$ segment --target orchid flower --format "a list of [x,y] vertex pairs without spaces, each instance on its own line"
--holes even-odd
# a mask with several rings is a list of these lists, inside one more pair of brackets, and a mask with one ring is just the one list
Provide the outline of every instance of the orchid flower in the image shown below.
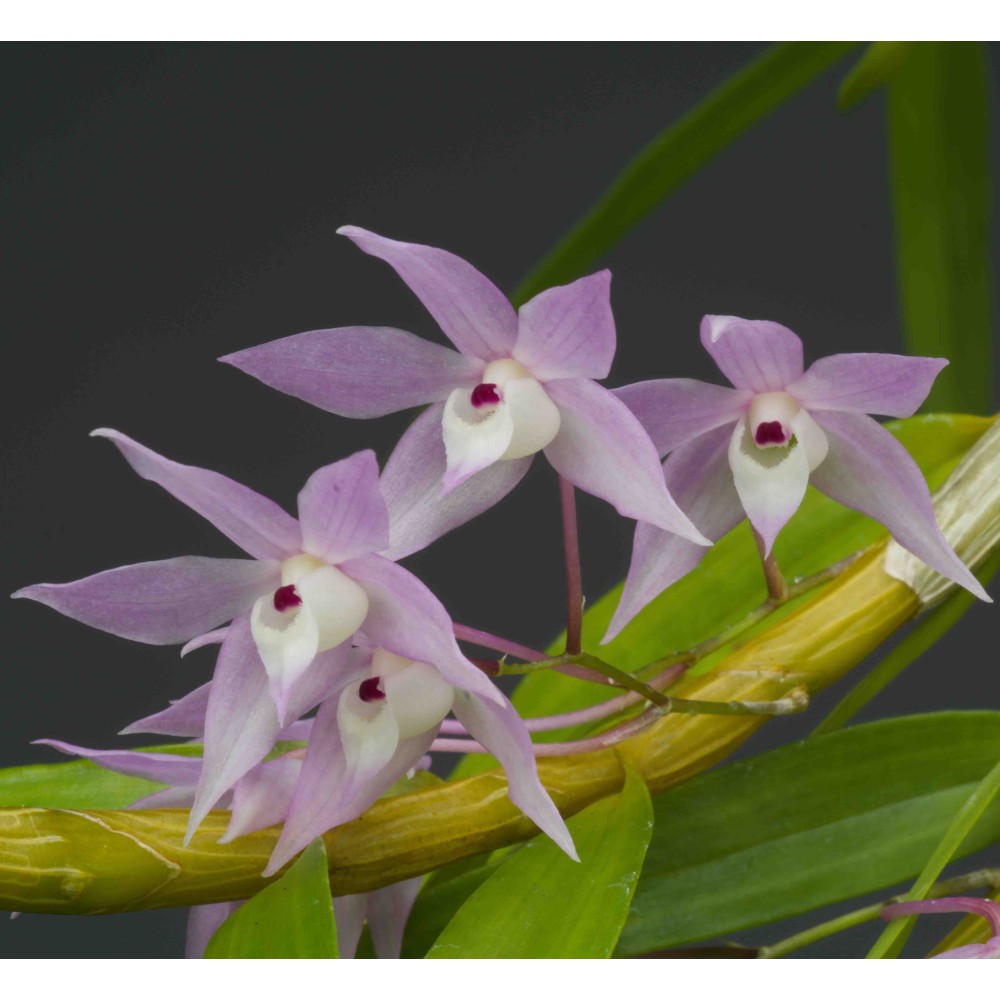
[[432,663],[448,684],[503,706],[505,696],[459,651],[446,610],[410,572],[377,554],[388,545],[388,512],[380,490],[374,453],[362,452],[314,472],[298,496],[299,521],[258,493],[218,473],[174,463],[113,430],[98,430],[94,435],[110,438],[141,477],[154,481],[206,518],[253,557],[252,561],[190,557],[126,566],[71,583],[31,585],[13,595],[37,600],[68,616],[117,635],[153,644],[186,642],[232,620],[223,640],[206,708],[205,761],[188,832],[189,837],[222,794],[268,754],[287,719],[297,718],[328,697],[332,685],[352,676],[356,660],[349,641],[360,628],[369,642],[418,661]]
[[[867,414],[908,417],[921,405],[946,360],[881,354],[843,354],[821,359],[805,371],[800,337],[778,323],[708,315],[701,323],[701,342],[734,388],[687,379],[654,380],[623,387],[615,392],[647,428],[661,456],[670,454],[663,466],[665,481],[680,505],[714,542],[746,516],[761,539],[767,556],[778,533],[799,507],[809,482],[831,498],[884,524],[899,544],[946,577],[988,602],[987,593],[950,547],[938,526],[926,482],[917,465],[895,438]],[[603,641],[609,641],[652,599],[699,564],[705,549],[649,524],[639,524],[636,531],[631,565],[620,604]]]
[[966,945],[951,949],[931,957],[939,959],[1000,959],[1000,904],[990,900],[977,897],[948,897],[938,899],[910,901],[893,904],[884,908],[881,913],[882,918],[888,920],[928,913],[965,913],[985,918],[989,924],[992,936],[985,942]]
[[516,311],[494,284],[464,260],[434,247],[393,241],[353,226],[338,230],[366,252],[389,263],[424,304],[458,352],[387,327],[349,327],[301,333],[221,358],[269,385],[341,416],[372,417],[430,403],[397,448],[396,462],[424,481],[432,475],[440,496],[468,486],[429,535],[455,526],[504,497],[526,473],[533,455],[541,450],[564,479],[612,504],[621,514],[675,533],[696,544],[709,544],[668,494],[650,438],[628,408],[594,380],[607,377],[615,350],[615,329],[609,301],[610,272],[604,271],[541,293]]
[[[420,876],[369,893],[333,898],[340,958],[353,958],[366,918],[369,925],[377,958],[399,958],[406,920],[423,880]],[[53,740],[38,740],[39,744],[47,745],[69,755],[80,756],[114,772],[161,783],[168,787],[132,802],[130,809],[174,808],[192,805],[202,764],[200,757],[121,750],[100,751]],[[303,762],[291,753],[257,765],[236,783],[232,796],[232,817],[223,842],[271,826],[285,819]],[[237,901],[192,907],[189,914],[185,958],[201,958],[212,935],[243,902]],[[302,721],[295,732],[282,734],[287,738],[308,737],[311,720]]]

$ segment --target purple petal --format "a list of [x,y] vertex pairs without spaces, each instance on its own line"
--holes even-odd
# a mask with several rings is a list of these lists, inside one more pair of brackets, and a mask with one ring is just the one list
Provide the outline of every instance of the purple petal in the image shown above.
[[152,644],[162,645],[183,642],[210,630],[252,606],[257,599],[280,583],[280,568],[277,562],[211,558],[190,556],[161,561],[141,563],[110,570],[67,584],[38,584],[18,590],[12,597],[33,599],[69,617],[115,635]]
[[[133,802],[128,806],[128,810],[137,810],[171,808],[180,808],[189,809],[193,803],[195,791],[194,785],[180,787],[170,786],[159,791],[154,792]],[[220,800],[219,808],[226,808],[227,795]]]
[[519,309],[520,326],[513,356],[541,380],[576,377],[602,379],[610,372],[616,346],[615,325],[610,303],[611,271],[604,270],[567,285],[551,288],[541,293]]
[[188,641],[182,648],[180,652],[181,659],[185,657],[190,653],[198,649],[211,645],[219,645],[224,639],[228,630],[228,626],[226,626],[200,635]]
[[369,611],[362,627],[363,633],[372,644],[409,659],[433,665],[448,683],[501,703],[504,697],[491,681],[464,657],[455,641],[451,619],[436,597],[412,574],[398,565],[378,556],[365,556],[342,565],[341,569],[363,587],[369,598]]
[[424,411],[408,429],[387,462],[381,478],[381,489],[389,510],[389,548],[380,554],[394,561],[421,550],[445,534],[482,513],[504,498],[522,479],[530,467],[532,458],[499,461],[471,477],[444,497],[440,496],[446,461],[441,429],[443,404],[436,404]]
[[787,386],[787,390],[809,410],[843,410],[900,417],[908,417],[915,413],[929,393],[937,375],[949,362],[945,359],[869,353],[835,355],[818,360],[799,378]]
[[204,764],[189,822],[185,843],[189,841],[205,816],[224,793],[269,753],[281,728],[269,690],[267,674],[257,652],[249,627],[249,615],[243,615],[234,622],[222,644],[212,682],[206,713],[204,748]]
[[933,959],[995,959],[1000,957],[1000,937],[995,937],[984,943],[964,945],[944,952],[930,957]]
[[803,370],[803,353],[801,341],[797,335],[778,323],[762,320],[748,320],[730,316],[708,316],[703,317],[700,330],[701,342],[723,373],[737,389],[751,390],[756,393],[785,390],[786,386],[801,375]]
[[120,734],[149,733],[189,738],[201,738],[204,734],[206,714],[211,686],[210,682],[202,685],[179,700],[172,701],[169,707],[159,712],[136,721],[122,730]]
[[284,338],[219,358],[274,388],[330,412],[353,418],[375,417],[446,398],[455,387],[473,387],[479,382],[484,363],[404,331],[385,327],[351,327],[313,331]]
[[509,799],[564,851],[574,860],[579,860],[567,827],[548,793],[539,781],[531,740],[523,721],[506,698],[502,704],[484,701],[470,694],[457,691],[453,708],[454,714],[474,739],[487,749],[500,763],[507,775]]
[[110,771],[169,785],[191,787],[197,783],[201,770],[202,758],[168,753],[148,753],[124,750],[97,750],[77,746],[57,740],[41,739],[33,743],[50,746],[64,754],[83,757]]
[[[728,458],[730,427],[719,427],[676,449],[664,465],[664,474],[668,487],[681,507],[711,540],[716,541],[734,527],[745,515],[734,485]],[[602,642],[609,642],[652,600],[699,564],[708,550],[679,536],[640,522],[636,527],[631,563],[621,599]]]
[[399,959],[406,923],[422,884],[422,876],[396,883],[370,893],[367,908],[369,927],[376,957],[380,959]]
[[549,381],[545,388],[561,412],[561,430],[544,452],[559,474],[580,488],[609,502],[624,516],[651,523],[700,543],[709,544],[678,507],[667,490],[656,449],[637,418],[609,391],[586,378]]
[[246,552],[258,559],[282,559],[301,552],[301,536],[297,522],[276,504],[247,487],[216,472],[170,461],[111,428],[92,431],[91,436],[108,438],[117,446],[134,470],[143,478],[158,484],[175,497],[204,517]]
[[374,451],[366,450],[320,469],[311,476],[299,494],[298,505],[304,552],[334,565],[356,556],[384,550],[389,544],[389,522],[386,504],[379,487],[379,470]]
[[282,832],[263,875],[269,878],[316,837],[334,827],[358,817],[397,780],[414,766],[427,751],[436,734],[434,729],[399,743],[395,753],[382,769],[361,786],[345,781],[347,766],[337,724],[337,697],[331,697],[324,703],[316,717],[301,774]]
[[363,251],[388,263],[422,302],[454,345],[464,354],[482,360],[493,360],[510,356],[517,336],[518,324],[514,309],[496,286],[470,264],[447,251],[423,245],[393,241],[357,227],[346,226],[337,231],[349,238]]
[[243,905],[244,900],[210,904],[191,907],[189,911],[185,952],[185,959],[202,959],[209,942],[215,933],[234,911]]
[[302,759],[286,757],[263,762],[252,769],[237,782],[234,789],[231,808],[232,816],[224,836],[220,838],[219,843],[228,843],[240,836],[261,830],[283,821],[288,812],[303,763]]
[[334,897],[333,902],[338,948],[339,959],[353,959],[363,930],[370,894],[363,893]]
[[846,412],[816,412],[815,419],[825,432],[829,442],[829,452],[822,464],[812,472],[812,485],[833,499],[882,523],[901,546],[947,578],[964,587],[982,600],[991,601],[984,589],[951,548],[938,526],[927,485],[918,467],[900,443],[873,419],[865,415]]
[[742,416],[753,395],[749,392],[689,379],[661,379],[637,383],[613,390],[613,395],[623,402],[638,419],[651,438],[659,454],[663,455],[713,429],[734,422]]

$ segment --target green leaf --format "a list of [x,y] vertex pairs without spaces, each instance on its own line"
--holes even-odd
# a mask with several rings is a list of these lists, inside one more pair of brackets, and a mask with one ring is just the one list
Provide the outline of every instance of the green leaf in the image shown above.
[[[655,825],[643,872],[616,954],[635,955],[726,935],[896,884],[917,874],[960,808],[1000,756],[1000,712],[947,712],[877,722],[806,740],[705,774],[654,799]],[[1000,839],[1000,802],[994,802],[954,856],[963,856]]]
[[630,161],[606,191],[524,280],[512,298],[518,305],[548,287],[576,279],[662,201],[720,151],[832,65],[857,43],[835,42],[789,42],[775,45],[750,65],[717,88],[678,121],[659,134]]
[[205,953],[205,958],[338,958],[338,951],[334,913],[324,843],[318,837],[282,877],[250,899],[227,919],[210,940]]
[[[924,615],[905,638],[858,683],[848,693],[813,731],[815,736],[840,729],[907,668],[946,634],[979,599],[964,589],[957,589],[940,605]],[[1000,550],[997,550],[976,572],[977,578],[986,586],[1000,568]]]
[[[26,807],[81,809],[122,809],[141,798],[165,787],[161,784],[107,770],[88,760],[73,760],[65,763],[34,765],[0,769],[0,807]],[[200,744],[171,744],[140,749],[145,752],[170,753],[187,756],[199,756],[203,750]]]
[[[924,899],[947,864],[954,858],[973,832],[977,830],[984,816],[996,802],[1000,789],[1000,753],[997,753],[997,762],[991,770],[972,791],[954,815],[947,829],[906,897],[907,901]],[[903,946],[915,921],[914,917],[895,920],[885,929],[869,953],[868,958],[896,958]]]
[[568,821],[581,861],[573,863],[546,835],[537,837],[506,859],[466,901],[428,952],[427,958],[610,958],[627,914],[652,831],[652,810],[646,785],[632,772],[628,772],[622,792],[593,804]]
[[990,104],[992,89],[984,45],[973,42],[920,42],[889,86],[888,116],[899,292],[907,349],[914,354],[948,357],[950,365],[939,375],[925,407],[989,413],[992,399],[995,266],[991,254]]
[[[584,647],[622,669],[633,670],[653,660],[690,647],[737,625],[766,598],[766,590],[749,526],[745,521],[711,548],[698,568],[653,600],[611,644],[598,646],[621,595],[621,584],[589,606],[584,618]],[[800,509],[778,536],[774,555],[790,578],[812,574],[885,536],[885,529],[876,522],[830,500],[810,487]],[[941,485],[964,454],[991,424],[990,419],[962,415],[932,414],[891,422],[885,426],[906,446],[934,489]],[[523,717],[543,716],[586,707],[609,697],[607,689],[548,671],[526,677],[514,692],[513,703]],[[490,768],[491,760],[481,755],[468,755],[456,768],[455,777],[463,777]],[[575,738],[589,730],[577,729],[535,734],[535,740]],[[727,646],[701,662],[693,673],[707,673],[729,650]],[[553,651],[562,649],[562,639],[555,640]]]
[[876,89],[886,83],[895,76],[906,60],[914,44],[913,42],[872,42],[845,78],[838,92],[837,102],[839,110],[848,111],[860,104]]

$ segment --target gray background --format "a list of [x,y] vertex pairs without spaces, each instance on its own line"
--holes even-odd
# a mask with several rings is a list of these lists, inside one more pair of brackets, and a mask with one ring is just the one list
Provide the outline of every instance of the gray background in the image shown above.
[[[186,554],[229,556],[237,553],[210,525],[134,475],[110,445],[86,437],[97,426],[114,426],[172,458],[224,471],[290,507],[300,485],[315,468],[366,446],[386,457],[413,414],[351,423],[274,392],[214,360],[219,355],[303,330],[350,324],[395,325],[441,341],[434,324],[396,276],[334,233],[345,222],[448,249],[467,258],[508,291],[646,141],[765,47],[757,44],[567,45],[412,45],[24,45],[4,47],[0,215],[4,239],[3,588],[69,580],[121,564]],[[736,143],[608,255],[620,344],[610,385],[661,375],[722,380],[696,339],[705,312],[772,317],[803,335],[808,360],[838,351],[902,349],[893,277],[881,98],[844,117],[833,109],[842,63]],[[0,767],[57,758],[28,741],[45,735],[96,747],[114,745],[118,729],[208,679],[214,657],[206,650],[180,662],[175,648],[144,647],[91,630],[26,601],[5,606]],[[538,461],[528,481],[500,507],[409,561],[459,620],[543,646],[561,625],[563,599],[556,492],[547,464]],[[996,704],[994,611],[976,606],[961,626],[869,710],[868,716]],[[183,911],[99,918],[24,917],[0,927],[0,956],[174,956],[182,951]],[[596,598],[626,571],[632,526],[586,495],[580,501],[586,593]],[[753,751],[806,734],[837,690],[807,718],[776,721],[750,744]],[[814,954],[861,954],[874,934],[867,928]],[[752,943],[777,939],[785,930],[738,935]]]

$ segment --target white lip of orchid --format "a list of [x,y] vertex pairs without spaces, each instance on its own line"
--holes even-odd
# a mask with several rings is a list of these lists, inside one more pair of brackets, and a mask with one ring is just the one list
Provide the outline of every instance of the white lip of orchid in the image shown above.
[[314,557],[302,554],[286,559],[282,565],[282,588],[258,599],[251,613],[251,631],[259,653],[273,685],[287,697],[288,686],[306,670],[318,653],[334,648],[352,636],[360,627],[368,612],[368,596],[360,586],[340,570]]
[[443,680],[436,669],[425,663],[415,662],[377,648],[373,653],[371,674],[367,679],[356,681],[346,687],[339,698],[337,709],[337,722],[349,774],[373,773],[389,762],[400,742],[435,728],[453,707],[454,689]]
[[[497,433],[510,433],[505,450],[498,456],[500,460],[523,458],[536,453],[552,442],[561,427],[561,415],[543,387],[522,364],[512,359],[504,359],[486,364],[479,386],[473,390],[457,389],[449,395],[443,419],[443,429],[446,445],[451,451],[465,450],[471,435],[487,430]],[[476,396],[486,396],[485,401],[478,401]],[[480,392],[484,388],[493,391]]]
[[[745,425],[751,441],[743,443],[758,451],[779,448],[785,450],[797,442],[803,446],[810,472],[817,468],[827,455],[828,442],[824,432],[797,400],[786,392],[757,393],[750,401]],[[774,463],[762,460],[762,464],[769,465]]]

